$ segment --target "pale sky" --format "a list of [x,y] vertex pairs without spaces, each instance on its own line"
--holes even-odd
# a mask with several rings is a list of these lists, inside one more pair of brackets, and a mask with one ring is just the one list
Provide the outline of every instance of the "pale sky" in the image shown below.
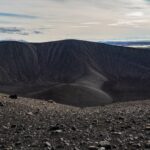
[[77,39],[97,41],[104,40],[150,40],[150,0],[0,0],[0,40],[22,40],[35,42],[39,42],[55,40],[66,39]]

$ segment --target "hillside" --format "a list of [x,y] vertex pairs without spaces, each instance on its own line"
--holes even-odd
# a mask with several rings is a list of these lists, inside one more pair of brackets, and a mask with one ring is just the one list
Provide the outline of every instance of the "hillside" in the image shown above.
[[65,40],[61,41],[57,41],[44,43],[28,43],[8,41],[0,42],[0,93],[16,94],[27,97],[31,97],[41,99],[52,99],[60,103],[78,106],[93,106],[107,104],[118,101],[124,101],[150,98],[149,90],[150,84],[150,51],[147,49],[141,49],[129,48],[85,41],[73,40]]

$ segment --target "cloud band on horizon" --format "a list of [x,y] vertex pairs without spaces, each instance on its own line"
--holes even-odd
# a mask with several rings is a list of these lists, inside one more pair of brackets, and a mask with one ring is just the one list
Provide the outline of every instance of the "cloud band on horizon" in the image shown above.
[[24,14],[20,14],[10,13],[0,12],[0,17],[12,17],[21,18],[34,19],[39,18],[36,16],[28,15]]

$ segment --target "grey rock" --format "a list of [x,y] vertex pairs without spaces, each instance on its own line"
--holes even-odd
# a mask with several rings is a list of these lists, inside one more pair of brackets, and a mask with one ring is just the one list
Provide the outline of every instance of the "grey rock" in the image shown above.
[[4,105],[1,101],[0,103],[0,107],[3,107]]
[[150,150],[150,140],[148,140],[145,144],[145,148],[149,148]]
[[53,150],[54,149],[51,144],[50,142],[46,141],[44,144],[46,148],[47,146],[48,150]]
[[101,147],[97,150],[106,150],[106,148],[105,147]]
[[98,147],[94,146],[89,146],[88,149],[91,150],[98,150]]
[[109,141],[103,140],[105,141],[100,141],[99,143],[99,147],[102,147],[109,148],[110,150],[111,146],[111,145]]

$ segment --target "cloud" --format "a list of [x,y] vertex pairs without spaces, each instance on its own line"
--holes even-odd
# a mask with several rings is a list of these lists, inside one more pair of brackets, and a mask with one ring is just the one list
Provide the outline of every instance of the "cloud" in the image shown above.
[[18,34],[22,33],[22,29],[21,29],[14,27],[0,27],[0,32],[3,33],[13,34],[16,33],[14,34],[18,33],[20,33]]
[[84,25],[73,25],[69,27],[73,28],[88,28],[90,26]]
[[35,30],[35,31],[32,32],[35,34],[42,34],[42,32],[40,31]]
[[109,24],[109,26],[129,26],[136,27],[140,27],[141,24],[144,24],[149,22],[149,20],[144,19],[140,19],[138,20],[119,20],[118,22]]
[[142,38],[146,37],[146,35],[150,35],[150,23],[149,19],[150,9],[150,0],[115,0],[115,4],[113,0],[50,0],[19,0],[0,0],[0,27],[4,28],[0,30],[0,34],[1,38],[9,38],[22,39],[34,41],[42,41],[57,40],[67,38],[76,38],[88,40],[99,39],[97,40],[106,39],[118,38],[120,39],[126,37],[136,37],[138,36]]
[[136,11],[138,12],[132,12],[127,14],[126,16],[131,17],[143,17],[144,15],[144,13],[142,12]]
[[12,34],[26,35],[33,34],[40,34],[43,32],[36,30],[27,30],[23,28],[13,27],[0,27],[0,33],[1,33],[5,34],[3,33]]
[[38,17],[36,16],[28,15],[24,14],[20,14],[10,13],[0,12],[0,16],[3,17],[9,17],[22,18],[32,19],[36,19]]
[[85,22],[80,24],[89,25],[98,25],[102,23],[98,22],[94,21],[96,22]]

